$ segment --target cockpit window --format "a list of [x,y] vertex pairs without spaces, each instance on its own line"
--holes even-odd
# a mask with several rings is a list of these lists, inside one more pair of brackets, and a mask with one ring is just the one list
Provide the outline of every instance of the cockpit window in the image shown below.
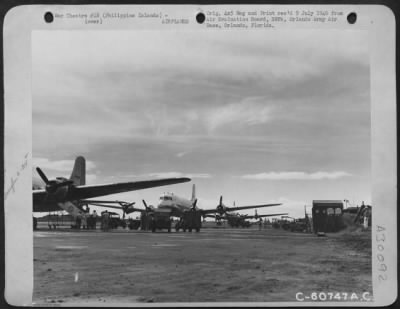
[[160,200],[171,200],[172,202],[172,197],[168,196],[160,196]]

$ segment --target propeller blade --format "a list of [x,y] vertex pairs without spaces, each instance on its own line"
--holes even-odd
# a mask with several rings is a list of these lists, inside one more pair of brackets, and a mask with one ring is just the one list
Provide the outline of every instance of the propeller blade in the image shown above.
[[150,208],[145,201],[146,200],[142,200],[143,203],[146,209],[146,212],[149,212],[151,209]]
[[195,210],[196,209],[197,199],[198,198],[196,198],[193,203],[192,205],[192,209]]
[[222,205],[223,196],[221,194],[219,202],[219,206],[223,206]]
[[38,167],[36,169],[38,173],[41,178],[46,184],[46,186],[49,182],[48,178],[46,176],[42,170]]

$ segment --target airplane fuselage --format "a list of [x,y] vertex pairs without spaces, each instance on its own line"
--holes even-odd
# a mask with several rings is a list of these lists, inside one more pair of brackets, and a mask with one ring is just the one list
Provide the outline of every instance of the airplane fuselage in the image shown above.
[[171,212],[171,216],[177,217],[181,217],[183,213],[183,212],[188,211],[192,208],[193,202],[191,200],[177,196],[171,193],[166,193],[162,195],[161,194],[157,208],[162,209],[169,209]]

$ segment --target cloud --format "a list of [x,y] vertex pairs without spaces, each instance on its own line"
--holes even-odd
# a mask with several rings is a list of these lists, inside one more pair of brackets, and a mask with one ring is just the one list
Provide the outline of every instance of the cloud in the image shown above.
[[158,173],[150,173],[142,176],[156,177],[159,178],[167,178],[180,177],[199,178],[212,178],[212,175],[205,173],[196,173],[190,174],[192,173],[171,172],[162,172]]
[[337,179],[350,176],[352,174],[342,171],[327,172],[321,171],[313,173],[300,172],[296,171],[292,171],[290,172],[270,172],[255,174],[247,174],[240,177],[244,179],[261,180],[314,180],[333,179]]
[[[264,196],[254,191],[268,192],[267,199],[286,194],[293,199],[318,196],[347,196],[340,192],[368,190],[369,178],[325,175],[312,172],[325,171],[348,171],[355,175],[370,175],[370,99],[368,35],[361,31],[319,30],[308,30],[269,32],[251,31],[241,38],[233,31],[199,33],[194,37],[192,32],[174,33],[161,33],[152,31],[100,32],[42,31],[34,32],[32,40],[32,62],[33,154],[37,157],[61,159],[73,158],[70,154],[83,154],[95,161],[98,169],[96,183],[145,178],[152,178],[149,174],[165,177],[189,176],[201,183],[200,193],[213,196],[224,189],[224,195],[246,203],[247,197],[263,200]],[[151,199],[165,188],[126,194],[131,197]],[[68,176],[72,169],[73,161],[59,166],[53,175]],[[301,182],[296,179],[313,179],[318,178],[343,177],[344,181]],[[263,181],[239,181],[247,179],[294,179],[286,182],[270,181],[267,190]],[[171,188],[188,195],[185,184]]]
[[179,152],[181,153],[177,153],[176,156],[180,158],[184,156],[190,152]]
[[86,177],[86,184],[90,185],[92,184],[96,184],[97,176],[98,175],[92,174],[87,174]]
[[270,118],[270,107],[265,104],[265,97],[260,97],[254,98],[250,97],[239,102],[227,104],[210,110],[210,111],[206,117],[206,123],[209,131],[214,131],[219,128],[229,124],[249,126],[266,123]]
[[[54,172],[61,172],[63,173],[72,172],[73,167],[75,162],[75,160],[59,160],[53,161],[46,158],[43,158],[39,157],[37,158],[33,158],[33,166],[35,166],[39,167],[44,170],[50,170]],[[96,166],[93,161],[86,160],[86,170],[93,170]]]

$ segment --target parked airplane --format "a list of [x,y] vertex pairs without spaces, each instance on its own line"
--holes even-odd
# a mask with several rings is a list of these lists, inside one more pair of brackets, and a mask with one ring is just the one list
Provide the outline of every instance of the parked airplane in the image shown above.
[[264,207],[276,206],[281,205],[281,203],[269,204],[242,206],[226,207],[222,202],[223,197],[221,195],[219,203],[216,208],[212,209],[199,209],[196,205],[197,201],[195,184],[193,184],[192,190],[192,194],[191,199],[182,198],[172,193],[165,193],[160,196],[158,207],[160,209],[171,209],[171,216],[175,216],[179,217],[182,211],[186,211],[192,209],[200,211],[203,217],[208,214],[215,213],[223,214],[227,212]]
[[[45,184],[45,189],[37,189],[41,186],[37,182],[33,181],[33,212],[44,212],[65,210],[74,217],[80,216],[84,214],[81,206],[87,204],[91,204],[90,198],[131,191],[186,182],[191,180],[188,178],[169,178],[141,181],[95,185],[86,185],[86,170],[84,157],[80,156],[76,158],[72,173],[69,179],[62,177],[58,177],[54,180],[49,180],[41,169],[38,166],[36,169],[39,175]],[[122,207],[113,207],[123,209],[124,213],[131,210],[133,203],[130,204],[116,201]]]
[[216,221],[218,225],[221,224],[221,220],[227,220],[228,224],[232,227],[249,227],[251,224],[251,222],[246,220],[255,219],[259,219],[265,217],[270,217],[277,216],[288,215],[288,213],[269,214],[259,215],[257,214],[257,210],[255,210],[255,215],[251,215],[235,213],[229,213],[227,212],[224,216],[216,215],[207,215],[207,217],[214,218],[215,218]]
[[[192,191],[192,195],[190,199],[180,197],[171,193],[165,193],[160,196],[158,205],[156,207],[149,205],[143,200],[143,203],[146,209],[130,208],[134,211],[139,211],[143,214],[149,215],[153,217],[155,222],[152,224],[156,226],[152,229],[161,228],[164,226],[170,230],[165,222],[166,215],[169,221],[169,217],[178,217],[181,219],[175,227],[177,231],[181,228],[184,230],[189,229],[190,232],[193,227],[197,232],[200,228],[199,223],[193,224],[188,224],[187,220],[199,222],[196,218],[192,220],[193,216],[189,217],[190,212],[199,216],[205,217],[210,214],[217,213],[221,215],[227,212],[246,209],[275,206],[282,205],[279,203],[247,206],[229,207],[225,206],[222,202],[222,197],[221,195],[219,205],[213,209],[201,209],[196,206],[197,202],[195,185],[193,183]],[[163,218],[158,227],[157,225],[157,217]]]

